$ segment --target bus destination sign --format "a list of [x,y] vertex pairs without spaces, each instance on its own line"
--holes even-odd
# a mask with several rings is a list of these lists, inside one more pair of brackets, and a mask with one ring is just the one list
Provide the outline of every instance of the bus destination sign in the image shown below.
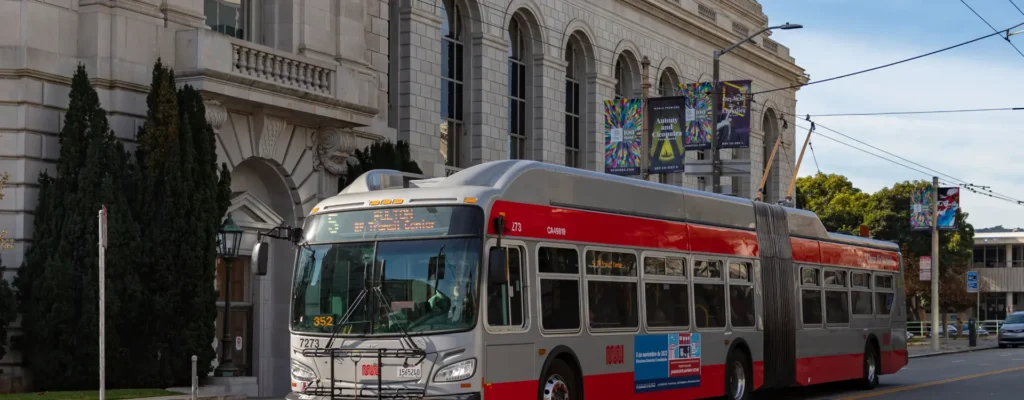
[[311,223],[316,233],[314,241],[323,242],[377,238],[452,235],[478,234],[483,230],[482,212],[478,207],[460,206],[416,206],[410,207],[368,209],[317,214],[315,222]]
[[635,393],[641,393],[698,387],[701,383],[701,333],[674,333],[672,334],[638,335],[634,338],[635,356],[634,377]]
[[383,209],[373,210],[368,219],[361,221],[357,220],[352,222],[352,233],[363,233],[430,230],[437,228],[437,221],[424,218],[422,215],[418,216],[414,210],[406,208],[398,209]]

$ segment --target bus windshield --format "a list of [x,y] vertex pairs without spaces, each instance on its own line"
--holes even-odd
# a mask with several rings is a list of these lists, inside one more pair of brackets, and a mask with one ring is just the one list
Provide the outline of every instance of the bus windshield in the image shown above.
[[[305,245],[298,254],[292,292],[292,330],[302,332],[353,335],[392,335],[404,332],[416,334],[469,329],[475,324],[478,274],[480,270],[483,221],[482,210],[475,207],[414,207],[402,209],[365,210],[323,215],[307,224],[311,244]],[[382,299],[371,290],[367,290],[363,299],[355,304],[361,292],[372,287],[372,282],[381,282]],[[341,321],[351,307],[355,307],[347,322]],[[359,241],[325,243],[321,242],[347,239]]]

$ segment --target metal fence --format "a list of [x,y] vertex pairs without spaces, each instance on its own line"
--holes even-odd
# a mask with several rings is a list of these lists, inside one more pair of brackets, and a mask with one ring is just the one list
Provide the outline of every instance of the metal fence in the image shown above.
[[[907,331],[917,337],[925,337],[931,334],[931,321],[907,321]],[[978,328],[980,336],[997,334],[1003,322],[1002,320],[987,320],[978,322]],[[952,333],[952,337],[960,336],[965,338],[969,332],[965,331],[961,332],[961,328],[967,323],[960,321],[947,321],[947,329],[940,329],[940,336],[945,336],[948,331]],[[955,328],[951,330],[949,327]]]

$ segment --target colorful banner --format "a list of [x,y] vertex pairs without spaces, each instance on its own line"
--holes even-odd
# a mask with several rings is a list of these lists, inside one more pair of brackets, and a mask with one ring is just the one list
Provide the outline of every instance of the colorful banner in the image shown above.
[[927,185],[914,190],[911,195],[910,204],[910,227],[912,231],[919,231],[930,230],[932,225],[932,185]]
[[681,96],[675,97],[648,98],[648,134],[650,146],[647,156],[649,160],[649,173],[654,174],[680,172],[684,171],[685,147],[683,141],[683,127],[685,123],[685,98]]
[[[751,92],[752,80],[722,81],[722,103],[717,123],[719,148],[748,148],[749,144],[751,116],[748,97]],[[711,97],[712,84],[708,82],[679,84],[682,94],[686,99],[686,122],[684,144],[686,150],[699,150],[710,149],[713,124],[711,116]]]
[[959,209],[960,192],[959,187],[940,187],[938,195],[938,230],[956,230],[956,216]]
[[627,176],[640,174],[641,161],[643,101],[639,99],[618,99],[605,101],[605,173]]
[[680,333],[673,334],[638,335],[634,337],[634,377],[635,393],[642,393],[696,387],[701,385],[701,333]]

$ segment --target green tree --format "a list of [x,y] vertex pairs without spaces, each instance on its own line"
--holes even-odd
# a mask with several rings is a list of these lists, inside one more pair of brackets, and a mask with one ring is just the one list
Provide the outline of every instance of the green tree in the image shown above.
[[[6,269],[3,264],[2,257],[0,257],[0,359],[3,359],[6,354],[8,342],[8,333],[7,326],[16,319],[17,313],[15,300],[15,296],[8,281],[3,276]],[[1,375],[3,370],[0,370]]]
[[344,176],[339,179],[339,191],[343,189],[354,180],[367,171],[375,169],[389,169],[418,174],[423,173],[411,156],[409,144],[403,141],[395,143],[388,141],[374,143],[362,150],[355,150],[356,163],[350,162]]
[[35,232],[33,245],[28,249],[25,262],[15,279],[25,335],[19,338],[18,344],[25,357],[25,364],[35,378],[34,383],[42,390],[94,388],[98,385],[98,234],[97,215],[102,205],[108,208],[107,276],[118,277],[107,281],[106,312],[106,343],[111,386],[124,385],[135,368],[123,360],[124,338],[131,335],[114,322],[124,318],[122,306],[139,300],[132,288],[139,281],[131,263],[137,249],[138,230],[133,221],[125,194],[128,156],[122,144],[112,133],[96,92],[90,85],[84,66],[79,66],[73,78],[69,104],[60,138],[60,156],[56,164],[57,176],[51,177],[45,170],[40,176],[40,192],[35,214]]
[[864,220],[865,207],[870,196],[854,186],[845,176],[834,174],[824,174],[820,172],[813,176],[797,178],[797,203],[801,208],[815,212],[829,231],[843,233],[856,233]]
[[229,202],[230,184],[226,165],[217,168],[213,128],[205,121],[205,110],[200,93],[188,86],[176,92],[173,72],[159,61],[154,66],[151,88],[147,100],[148,109],[146,121],[138,133],[136,160],[137,193],[135,213],[142,232],[143,248],[137,266],[146,279],[142,286],[149,295],[137,310],[136,321],[146,321],[134,346],[141,384],[151,386],[188,385],[191,379],[191,355],[198,355],[198,365],[209,365],[215,354],[211,347],[215,334],[217,292],[210,281],[215,274],[217,232]]

